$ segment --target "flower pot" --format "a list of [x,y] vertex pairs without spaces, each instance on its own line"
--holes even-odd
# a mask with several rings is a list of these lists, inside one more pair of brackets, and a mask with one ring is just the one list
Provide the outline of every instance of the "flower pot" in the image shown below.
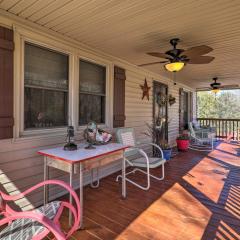
[[170,160],[172,151],[172,149],[166,149],[162,150],[163,152],[164,159],[167,161]]
[[179,151],[187,151],[189,146],[189,140],[176,140],[177,144],[177,147]]

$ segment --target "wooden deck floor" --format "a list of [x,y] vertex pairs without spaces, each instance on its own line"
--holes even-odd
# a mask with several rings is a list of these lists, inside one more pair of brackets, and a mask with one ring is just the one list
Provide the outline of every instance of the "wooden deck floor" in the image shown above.
[[[84,222],[85,230],[78,231],[74,234],[73,239],[88,240],[95,240],[99,239],[110,240],[114,239],[143,240],[149,239],[174,240],[216,239],[217,240],[240,239],[240,158],[236,156],[236,150],[237,146],[227,143],[220,143],[216,150],[208,154],[204,153],[190,151],[186,153],[181,153],[166,164],[166,177],[164,181],[160,182],[152,180],[152,185],[150,190],[146,192],[139,189],[130,184],[127,184],[127,200],[121,199],[121,185],[114,181],[117,174],[112,175],[102,180],[101,185],[99,189],[91,189],[89,186],[84,189]],[[144,183],[144,176],[137,172],[135,178],[140,182]],[[66,227],[67,224],[67,215],[61,220]],[[156,174],[160,172],[159,169],[153,172]]]

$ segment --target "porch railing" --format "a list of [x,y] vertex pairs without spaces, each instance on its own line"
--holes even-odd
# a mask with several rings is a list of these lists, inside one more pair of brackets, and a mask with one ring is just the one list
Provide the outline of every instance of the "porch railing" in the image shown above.
[[218,138],[230,138],[235,140],[239,140],[240,138],[240,119],[228,119],[210,118],[197,118],[200,124],[200,126],[205,126],[216,127],[216,133]]

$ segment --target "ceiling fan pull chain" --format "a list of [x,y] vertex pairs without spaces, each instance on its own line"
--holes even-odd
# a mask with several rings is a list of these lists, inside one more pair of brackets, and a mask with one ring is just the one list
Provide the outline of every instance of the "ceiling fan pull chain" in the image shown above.
[[177,85],[176,78],[176,72],[173,72],[173,79],[174,85]]

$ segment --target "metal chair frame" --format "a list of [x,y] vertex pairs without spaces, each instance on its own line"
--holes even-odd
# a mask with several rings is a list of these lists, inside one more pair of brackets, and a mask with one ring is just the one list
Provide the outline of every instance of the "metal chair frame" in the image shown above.
[[[46,228],[44,230],[33,237],[32,239],[37,240],[43,239],[51,232],[55,238],[52,239],[64,240],[67,239],[79,228],[80,222],[80,206],[80,202],[78,197],[74,190],[70,186],[64,182],[59,180],[48,180],[38,184],[19,194],[13,195],[9,195],[4,193],[0,191],[1,206],[0,207],[0,215],[4,216],[0,221],[0,226],[4,226],[6,224],[11,224],[12,221],[19,219],[31,219],[41,224]],[[39,188],[46,185],[57,185],[62,187],[70,193],[74,199],[76,204],[76,208],[71,204],[67,202],[62,201],[60,206],[53,220],[51,220],[41,213],[34,211],[28,211],[18,212],[13,210],[6,202],[15,201],[26,196],[26,195]],[[62,232],[60,228],[60,224],[59,220],[62,214],[64,208],[68,208],[72,213],[74,217],[74,222],[70,229],[66,234]],[[14,229],[11,230],[14,231]]]
[[191,122],[189,123],[190,139],[190,144],[189,148],[193,150],[200,151],[212,151],[214,148],[214,141],[216,141],[216,138],[213,136],[214,132],[211,132],[210,129],[204,129],[194,130],[194,129]]
[[[162,158],[153,158],[149,157],[145,151],[141,148],[137,147],[138,145],[134,134],[134,130],[131,128],[120,128],[115,131],[117,132],[116,133],[117,141],[123,144],[132,146],[126,151],[125,156],[125,160],[129,167],[130,166],[135,167],[133,170],[126,173],[126,176],[136,173],[138,171],[143,173],[147,175],[147,184],[148,185],[144,186],[126,177],[126,181],[127,181],[139,188],[146,191],[150,189],[151,183],[150,179],[151,177],[157,180],[163,180],[165,176],[164,165],[166,161],[164,158],[162,149],[157,145],[153,143],[146,143],[141,146],[148,145],[152,146],[159,150],[161,157]],[[157,176],[154,175],[150,173],[150,168],[156,168],[160,166],[162,166],[162,172],[161,177]],[[143,157],[129,160],[129,157],[134,155],[138,153]],[[122,135],[122,134],[126,133],[130,133],[130,135],[129,135],[131,139],[124,139]],[[119,175],[118,175],[115,181],[119,181],[119,179],[123,176]],[[145,160],[141,162],[137,162],[138,159]],[[140,168],[146,168],[146,172],[142,169]],[[154,160],[153,162],[150,160]]]

